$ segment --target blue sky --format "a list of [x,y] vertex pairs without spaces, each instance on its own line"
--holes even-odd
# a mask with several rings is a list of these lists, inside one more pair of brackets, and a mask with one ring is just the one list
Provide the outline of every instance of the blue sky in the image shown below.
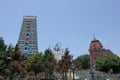
[[7,44],[11,44],[15,45],[17,43],[19,34],[21,27],[23,16],[28,15],[33,15],[37,16],[38,37],[38,41],[39,49],[40,52],[43,51],[50,46],[52,49],[56,43],[60,42],[62,47],[63,48],[69,47],[70,53],[76,57],[82,54],[90,53],[88,51],[91,40],[93,40],[93,33],[95,34],[96,38],[100,40],[103,44],[104,48],[109,49],[115,53],[115,54],[120,55],[120,36],[119,38],[120,30],[120,0],[0,0],[0,36],[2,36]]

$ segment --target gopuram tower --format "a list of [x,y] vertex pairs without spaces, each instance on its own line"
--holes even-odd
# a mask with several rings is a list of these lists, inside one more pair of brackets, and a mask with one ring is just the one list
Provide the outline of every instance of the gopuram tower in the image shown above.
[[24,53],[26,55],[30,55],[34,53],[38,52],[38,48],[37,37],[37,27],[36,20],[36,16],[25,16],[24,15],[22,24],[21,29],[20,34],[19,34],[18,47],[22,53]]

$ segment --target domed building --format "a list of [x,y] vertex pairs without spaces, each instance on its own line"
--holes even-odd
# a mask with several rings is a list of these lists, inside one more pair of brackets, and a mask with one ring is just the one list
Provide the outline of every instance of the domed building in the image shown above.
[[95,38],[91,41],[89,49],[90,59],[90,68],[94,68],[94,67],[96,63],[96,59],[102,56],[107,55],[113,55],[113,52],[108,49],[104,49],[100,41]]

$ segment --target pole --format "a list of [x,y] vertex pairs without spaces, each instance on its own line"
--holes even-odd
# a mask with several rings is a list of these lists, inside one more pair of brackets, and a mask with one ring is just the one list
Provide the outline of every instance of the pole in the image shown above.
[[73,80],[75,80],[74,77],[74,68],[73,71]]

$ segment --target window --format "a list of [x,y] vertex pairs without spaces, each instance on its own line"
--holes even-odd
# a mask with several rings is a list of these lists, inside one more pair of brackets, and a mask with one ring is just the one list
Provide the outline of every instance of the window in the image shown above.
[[27,47],[24,48],[27,49]]
[[27,33],[26,35],[28,36],[30,34]]
[[28,43],[29,42],[24,43],[27,45]]
[[29,40],[28,36],[26,39],[27,40]]

